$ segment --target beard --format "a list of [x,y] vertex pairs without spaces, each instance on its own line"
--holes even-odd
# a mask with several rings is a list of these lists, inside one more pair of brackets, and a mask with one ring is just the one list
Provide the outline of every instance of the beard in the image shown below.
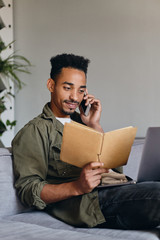
[[[71,115],[70,116],[74,113],[76,109],[70,109],[70,111],[65,111],[67,110],[62,109],[63,114],[67,115]],[[72,101],[64,100],[64,102],[68,102],[75,103],[78,105],[79,105],[79,102],[75,101]]]
[[76,111],[74,110],[75,111],[71,110],[72,111],[74,112],[72,112],[66,111],[62,109],[63,114],[68,115],[72,116],[71,115]]

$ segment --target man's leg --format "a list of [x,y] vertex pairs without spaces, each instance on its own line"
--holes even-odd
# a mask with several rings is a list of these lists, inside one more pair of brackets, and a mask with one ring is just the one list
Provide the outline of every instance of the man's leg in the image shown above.
[[160,225],[160,182],[142,182],[144,183],[139,183],[131,185],[120,186],[116,187],[99,189],[99,201],[102,212],[106,220],[106,224],[99,225],[99,227],[115,228],[122,229],[146,229],[153,228]]

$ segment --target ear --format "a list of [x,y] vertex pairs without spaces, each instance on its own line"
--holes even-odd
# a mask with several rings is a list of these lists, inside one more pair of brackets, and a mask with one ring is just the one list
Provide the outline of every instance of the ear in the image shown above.
[[47,81],[47,87],[50,92],[53,92],[54,91],[55,83],[53,79],[49,78]]

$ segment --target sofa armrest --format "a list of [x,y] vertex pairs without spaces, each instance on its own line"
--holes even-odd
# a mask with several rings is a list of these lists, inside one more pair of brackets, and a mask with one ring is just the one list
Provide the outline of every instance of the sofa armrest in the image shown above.
[[13,173],[12,156],[11,149],[4,148],[0,148],[0,194],[0,217],[9,216],[7,215],[12,215],[27,211],[30,209],[25,207],[20,203],[20,202],[17,196],[16,191],[14,187],[14,177]]

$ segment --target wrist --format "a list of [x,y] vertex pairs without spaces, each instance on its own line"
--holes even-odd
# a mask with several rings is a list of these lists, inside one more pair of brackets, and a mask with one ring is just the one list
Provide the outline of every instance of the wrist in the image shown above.
[[78,196],[84,194],[82,190],[81,189],[79,181],[77,180],[78,181],[73,181],[72,184],[74,195],[74,196]]

